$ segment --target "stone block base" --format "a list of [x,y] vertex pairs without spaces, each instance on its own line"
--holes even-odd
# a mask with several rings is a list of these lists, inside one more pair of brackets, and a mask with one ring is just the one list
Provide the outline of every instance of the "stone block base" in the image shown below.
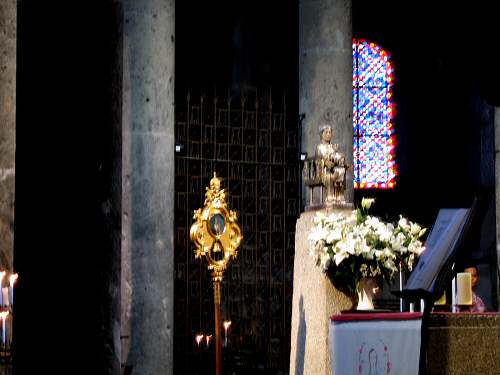
[[[329,318],[333,315],[352,308],[353,304],[352,298],[337,290],[330,281],[315,264],[314,260],[309,254],[310,241],[308,236],[313,226],[313,220],[316,214],[315,210],[303,213],[297,222],[296,229],[292,312],[290,374],[321,375],[332,375],[328,337],[329,333]],[[332,208],[321,211],[327,214],[332,212],[350,215],[352,209],[344,208]]]
[[472,374],[493,375],[499,373],[500,365],[500,313],[492,314],[475,314],[461,313],[459,314],[431,314],[428,326],[428,339],[427,362],[428,374],[435,374],[466,375]]

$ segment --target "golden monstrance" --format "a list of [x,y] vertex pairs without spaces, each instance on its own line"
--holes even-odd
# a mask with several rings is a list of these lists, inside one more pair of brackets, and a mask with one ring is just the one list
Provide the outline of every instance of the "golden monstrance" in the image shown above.
[[195,256],[197,258],[204,256],[207,260],[208,264],[208,269],[212,271],[212,277],[214,288],[215,318],[216,353],[216,375],[221,375],[222,371],[221,354],[221,284],[225,270],[229,262],[237,256],[237,250],[243,238],[240,227],[237,222],[237,212],[228,209],[226,199],[226,192],[221,187],[221,181],[214,172],[214,176],[210,182],[210,187],[206,188],[204,207],[194,211],[193,219],[195,220],[190,229],[190,237],[192,242],[196,245]]

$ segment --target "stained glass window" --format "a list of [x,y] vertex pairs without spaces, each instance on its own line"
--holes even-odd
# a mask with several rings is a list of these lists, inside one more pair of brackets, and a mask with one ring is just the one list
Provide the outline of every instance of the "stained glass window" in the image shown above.
[[392,90],[394,79],[393,66],[388,52],[376,44],[362,39],[353,39],[353,108],[354,130],[354,187],[364,189],[378,188],[383,189],[394,188],[397,171],[394,152],[395,147],[394,124],[395,105],[392,99]]

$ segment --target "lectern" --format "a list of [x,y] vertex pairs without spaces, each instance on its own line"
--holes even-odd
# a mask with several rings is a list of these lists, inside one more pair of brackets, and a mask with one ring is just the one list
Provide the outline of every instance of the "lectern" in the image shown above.
[[457,271],[455,266],[461,259],[464,253],[463,248],[467,246],[467,237],[476,209],[476,202],[469,208],[444,208],[440,210],[425,243],[425,250],[420,257],[416,266],[409,277],[403,290],[392,292],[408,301],[413,302],[423,299],[429,311],[435,301],[440,298]]
[[409,302],[424,301],[421,332],[420,361],[420,369],[419,374],[427,374],[426,366],[427,348],[429,340],[428,333],[428,324],[431,311],[435,301],[441,297],[450,283],[457,271],[456,264],[460,263],[467,247],[469,231],[476,212],[477,202],[476,199],[470,208],[444,208],[440,210],[425,243],[425,249],[402,291],[392,293]]

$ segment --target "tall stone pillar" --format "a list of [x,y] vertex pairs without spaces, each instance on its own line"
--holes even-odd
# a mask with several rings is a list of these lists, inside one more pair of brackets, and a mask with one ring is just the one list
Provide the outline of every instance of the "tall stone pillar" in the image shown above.
[[0,270],[12,270],[13,262],[13,239],[14,217],[14,191],[15,169],[15,125],[16,107],[15,103],[16,91],[16,39],[17,19],[16,0],[2,0],[0,4]]
[[124,87],[123,110],[123,165],[122,270],[122,360],[125,365],[132,368],[133,373],[154,375],[173,374],[173,277],[174,255],[173,251],[174,183],[174,65],[175,0],[126,0],[124,23]]
[[[348,163],[352,163],[353,149],[352,96],[352,28],[351,0],[300,0],[300,9],[299,20],[300,24],[299,67],[299,113],[305,115],[302,132],[302,150],[313,156],[316,144],[319,143],[319,126],[323,124],[330,124],[333,130],[332,143],[338,143],[342,152],[348,158]],[[352,202],[353,195],[352,173],[347,176],[346,202]]]
[[[332,142],[340,145],[340,151],[347,157],[347,163],[352,164],[353,158],[352,89],[352,45],[351,0],[301,0],[299,12],[300,21],[299,72],[299,114],[305,114],[302,131],[302,150],[313,156],[317,145],[320,141],[319,126],[328,124],[333,128]],[[329,347],[329,317],[344,310],[352,308],[353,300],[335,288],[330,281],[315,264],[309,253],[310,244],[308,236],[313,226],[314,211],[303,212],[296,225],[291,337],[290,374],[329,375],[333,372]],[[345,198],[347,202],[353,202],[353,189],[352,174],[347,175]],[[351,210],[348,205],[343,208],[329,208],[326,213],[333,211],[342,215],[349,215]]]

